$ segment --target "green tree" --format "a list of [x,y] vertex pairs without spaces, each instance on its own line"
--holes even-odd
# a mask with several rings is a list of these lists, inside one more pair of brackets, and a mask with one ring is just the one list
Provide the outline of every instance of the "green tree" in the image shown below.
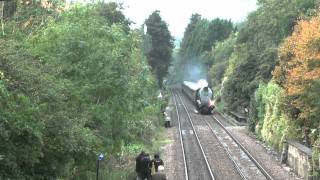
[[203,55],[203,56],[202,60],[211,67],[210,70],[209,75],[212,87],[217,91],[221,90],[221,85],[227,68],[229,63],[229,60],[234,51],[234,48],[236,43],[237,37],[237,33],[230,35],[229,38],[221,42],[218,42],[214,48],[209,52]]
[[109,25],[114,24],[122,24],[126,32],[128,32],[130,29],[129,25],[131,24],[131,21],[125,17],[121,10],[123,10],[123,7],[114,2],[107,3],[99,2],[97,5],[97,12],[98,12],[100,16],[104,17],[106,21]]
[[[121,18],[115,21],[111,12],[110,18],[101,13],[101,5],[76,6],[69,10],[61,13],[56,12],[51,14],[47,9],[42,9],[38,6],[34,7],[18,8],[19,18],[12,20],[13,25],[20,33],[13,33],[4,39],[0,39],[0,139],[2,143],[0,150],[0,179],[93,179],[95,172],[96,155],[101,152],[107,153],[109,157],[123,158],[126,147],[133,143],[149,142],[152,137],[152,130],[156,124],[154,114],[158,113],[156,97],[156,84],[142,50],[142,32],[127,30],[126,19]],[[43,13],[41,26],[37,18],[30,21],[32,25],[25,27],[19,27],[20,22],[28,22],[30,17]],[[108,179],[112,179],[112,174],[105,165],[103,171]],[[107,166],[118,166],[113,163]],[[27,16],[20,18],[23,13]]]
[[[217,18],[211,21],[206,19],[202,19],[199,14],[193,14],[190,19],[190,22],[185,30],[184,35],[178,55],[177,60],[180,64],[176,70],[184,80],[191,80],[196,81],[200,78],[208,78],[207,72],[210,68],[213,62],[211,52],[217,43],[229,37],[230,34],[234,31],[233,24],[231,21],[221,19]],[[193,74],[195,68],[197,71],[201,71],[198,76]]]
[[188,25],[185,30],[182,41],[181,43],[179,52],[180,56],[185,56],[187,55],[187,51],[189,45],[190,47],[190,42],[192,37],[192,33],[193,33],[195,28],[196,28],[198,22],[201,21],[201,15],[197,14],[192,14],[190,21]]
[[167,74],[168,68],[170,64],[172,56],[172,51],[174,47],[173,43],[173,39],[168,29],[166,22],[161,19],[159,11],[154,11],[148,18],[145,22],[145,23],[147,27],[147,33],[150,37],[151,45],[147,54],[148,61],[153,71],[156,75],[158,82],[159,87],[162,88],[163,84],[163,80],[164,78]]
[[301,16],[307,16],[311,14],[317,6],[318,1],[312,0],[302,1],[298,0],[290,1],[283,1],[279,0],[273,1],[265,0],[258,3],[259,6],[257,10],[249,15],[247,21],[239,32],[235,51],[237,64],[234,71],[230,76],[225,84],[225,88],[224,92],[229,109],[234,109],[248,107],[255,91],[262,82],[267,83],[272,77],[271,73],[278,61],[278,57],[277,53],[278,47],[284,38],[291,34],[296,20]]
[[43,132],[42,134],[43,121],[37,119],[39,113],[39,109],[36,105],[32,103],[28,97],[21,93],[9,92],[5,81],[7,80],[0,71],[0,89],[0,138],[1,142],[0,149],[0,178],[5,179],[9,178],[16,179],[24,179],[31,178],[34,171],[33,167],[37,164],[43,155],[42,153],[43,141]]
[[216,42],[222,41],[228,38],[230,34],[234,31],[233,24],[230,20],[226,20],[218,18],[212,20],[209,25],[208,27],[206,40],[203,45],[202,51],[211,51],[212,47],[216,46]]

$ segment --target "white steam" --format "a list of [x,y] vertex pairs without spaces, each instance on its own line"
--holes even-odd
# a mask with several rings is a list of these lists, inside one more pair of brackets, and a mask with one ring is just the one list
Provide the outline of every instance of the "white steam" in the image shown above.
[[189,64],[185,66],[184,79],[185,80],[194,82],[198,82],[201,79],[207,79],[207,74],[206,69],[203,65],[199,64]]

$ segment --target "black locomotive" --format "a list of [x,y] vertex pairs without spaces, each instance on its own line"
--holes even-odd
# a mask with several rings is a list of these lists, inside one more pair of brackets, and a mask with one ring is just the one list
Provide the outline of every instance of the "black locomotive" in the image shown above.
[[211,114],[214,108],[215,108],[213,98],[213,93],[211,89],[211,88],[208,87],[208,84],[206,80],[199,80],[197,83],[188,81],[184,81],[182,87],[182,91],[193,101],[196,106],[198,111],[202,114]]

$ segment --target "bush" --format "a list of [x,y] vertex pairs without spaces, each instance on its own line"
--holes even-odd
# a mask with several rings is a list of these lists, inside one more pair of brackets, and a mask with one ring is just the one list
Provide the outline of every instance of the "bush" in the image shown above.
[[267,84],[260,84],[259,87],[255,93],[253,105],[251,107],[251,114],[249,120],[249,126],[250,130],[254,130],[257,135],[277,149],[281,149],[283,140],[286,139],[296,139],[300,138],[297,132],[298,126],[285,115],[283,109],[283,100],[284,90],[279,86],[272,81]]

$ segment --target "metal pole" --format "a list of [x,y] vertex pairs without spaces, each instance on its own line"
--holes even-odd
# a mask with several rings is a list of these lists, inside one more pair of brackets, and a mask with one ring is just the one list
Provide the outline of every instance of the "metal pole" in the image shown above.
[[96,179],[97,180],[99,179],[99,162],[100,160],[98,158],[97,162],[97,166]]

